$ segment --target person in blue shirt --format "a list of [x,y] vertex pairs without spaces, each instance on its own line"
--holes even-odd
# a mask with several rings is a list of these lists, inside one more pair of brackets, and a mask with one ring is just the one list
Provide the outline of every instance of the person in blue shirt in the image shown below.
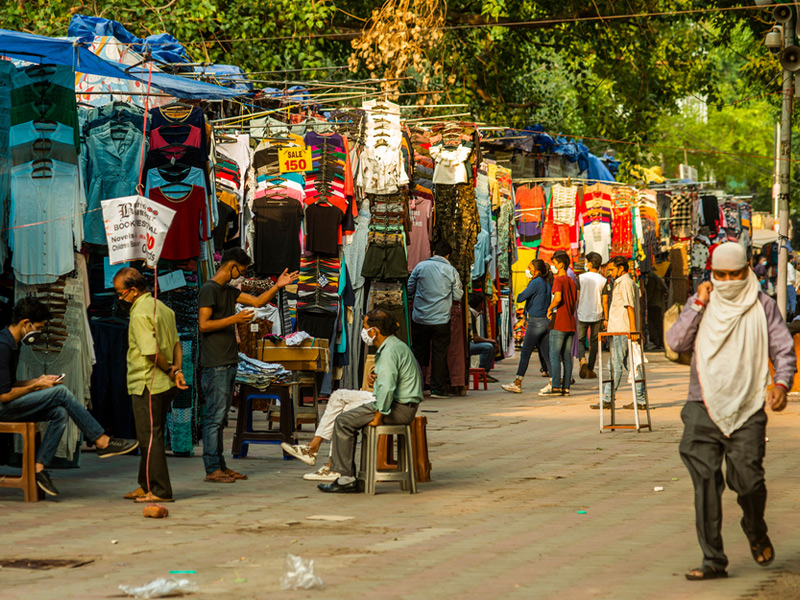
[[551,301],[551,278],[550,267],[543,260],[534,259],[529,266],[525,274],[531,279],[525,290],[518,295],[517,302],[525,302],[524,313],[527,323],[526,331],[522,346],[520,360],[515,380],[511,383],[502,385],[502,389],[509,392],[516,393],[522,393],[521,385],[534,349],[538,349],[543,364],[548,375],[550,371],[549,348],[549,320],[547,316],[548,307]]
[[411,273],[408,282],[408,294],[413,303],[413,310],[411,322],[412,344],[414,355],[422,368],[430,366],[431,398],[446,398],[447,356],[450,344],[450,315],[452,303],[462,300],[463,290],[458,273],[448,260],[453,250],[448,242],[441,240],[434,245],[434,256],[418,264]]

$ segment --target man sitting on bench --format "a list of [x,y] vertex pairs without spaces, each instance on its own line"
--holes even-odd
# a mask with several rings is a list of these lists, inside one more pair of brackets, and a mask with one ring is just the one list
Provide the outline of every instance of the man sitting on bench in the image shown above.
[[39,487],[49,495],[56,496],[58,492],[45,469],[55,454],[70,417],[88,440],[96,445],[98,457],[105,458],[130,452],[138,447],[138,441],[114,438],[105,435],[103,428],[77,400],[73,394],[61,384],[63,376],[55,375],[43,375],[34,380],[16,381],[16,375],[20,350],[19,342],[31,345],[36,341],[38,333],[52,316],[48,308],[40,301],[34,298],[27,297],[20,300],[13,309],[12,324],[0,332],[0,421],[11,422],[49,422],[36,457],[36,480]]
[[385,310],[375,309],[364,318],[364,328],[361,333],[362,339],[368,345],[376,345],[374,394],[375,400],[342,413],[336,420],[333,433],[333,457],[331,471],[341,474],[338,479],[327,484],[319,484],[317,488],[326,493],[357,493],[359,489],[354,462],[355,454],[356,436],[363,427],[384,424],[412,424],[419,404],[423,399],[421,372],[414,355],[409,347],[394,335],[398,328],[395,318]]

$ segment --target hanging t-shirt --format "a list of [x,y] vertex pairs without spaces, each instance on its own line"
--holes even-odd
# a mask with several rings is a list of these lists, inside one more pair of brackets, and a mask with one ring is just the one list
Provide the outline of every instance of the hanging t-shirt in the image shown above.
[[184,260],[198,257],[200,253],[200,239],[207,239],[204,233],[208,226],[208,220],[206,208],[206,193],[204,187],[193,185],[184,194],[182,189],[176,194],[171,193],[168,188],[152,188],[149,192],[149,199],[177,211],[165,239],[161,258],[171,260]]
[[603,265],[609,261],[609,254],[611,243],[611,225],[607,223],[596,221],[583,226],[585,254],[592,252],[600,254]]
[[260,275],[278,275],[288,268],[290,272],[298,270],[300,265],[301,246],[299,237],[301,222],[304,217],[302,204],[293,199],[279,200],[256,199],[254,203],[255,221],[255,244],[254,255],[256,272]]
[[417,197],[414,201],[414,205],[410,212],[412,225],[409,237],[409,244],[407,248],[408,258],[408,269],[409,273],[413,271],[414,267],[421,262],[430,258],[431,254],[430,242],[431,228],[431,221],[433,205],[432,201],[426,198]]
[[531,188],[527,186],[521,186],[516,189],[515,198],[516,202],[515,213],[520,241],[523,246],[535,248],[540,245],[546,203],[543,189],[539,186]]
[[305,250],[309,252],[334,256],[338,256],[339,246],[339,229],[343,216],[342,211],[337,207],[319,202],[307,207],[305,212],[306,222],[306,231]]

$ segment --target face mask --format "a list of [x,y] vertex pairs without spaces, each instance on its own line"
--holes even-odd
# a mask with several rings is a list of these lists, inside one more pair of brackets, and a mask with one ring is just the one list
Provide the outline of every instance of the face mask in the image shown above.
[[530,270],[528,269],[527,268],[525,272],[527,279],[531,280],[532,278],[533,280],[533,276]]
[[740,280],[732,280],[722,281],[718,280],[712,276],[713,292],[718,294],[723,298],[730,301],[736,300],[749,284],[748,278]]
[[361,332],[361,336],[362,340],[367,346],[371,346],[373,345],[376,338],[376,336],[370,336],[368,332],[368,329],[362,329]]
[[118,299],[117,302],[119,308],[124,314],[128,314],[130,312],[133,303],[129,301],[121,299]]
[[553,265],[550,265],[551,272],[554,274],[556,274],[558,273],[558,269]]
[[245,281],[245,277],[244,276],[240,276],[238,277],[230,280],[228,285],[233,287],[237,287],[241,285]]
[[40,341],[42,334],[40,331],[34,329],[26,333],[21,340],[21,343],[31,346],[36,344]]

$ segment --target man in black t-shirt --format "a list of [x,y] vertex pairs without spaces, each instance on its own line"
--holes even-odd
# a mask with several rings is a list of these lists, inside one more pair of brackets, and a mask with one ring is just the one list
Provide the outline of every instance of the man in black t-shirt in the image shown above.
[[52,316],[46,305],[32,297],[23,298],[14,306],[11,325],[0,331],[0,421],[11,422],[49,422],[36,455],[35,472],[36,484],[49,495],[56,496],[58,492],[44,467],[52,461],[70,417],[88,440],[96,445],[98,458],[105,458],[128,453],[137,448],[138,441],[112,438],[105,434],[103,428],[63,384],[66,375],[44,374],[34,380],[18,381],[16,376],[21,344],[31,345],[36,343],[41,330]]
[[232,401],[238,362],[238,347],[236,337],[236,324],[250,322],[254,316],[253,311],[247,309],[236,313],[236,303],[255,308],[263,307],[273,299],[279,290],[297,279],[297,272],[288,273],[288,268],[278,277],[276,285],[257,297],[242,292],[236,287],[243,282],[245,272],[252,260],[242,248],[232,248],[223,254],[220,266],[211,280],[202,286],[198,297],[199,313],[201,383],[206,405],[206,414],[203,426],[203,457],[206,474],[206,481],[218,483],[232,483],[237,479],[246,479],[246,476],[227,468],[223,455],[223,435]]

